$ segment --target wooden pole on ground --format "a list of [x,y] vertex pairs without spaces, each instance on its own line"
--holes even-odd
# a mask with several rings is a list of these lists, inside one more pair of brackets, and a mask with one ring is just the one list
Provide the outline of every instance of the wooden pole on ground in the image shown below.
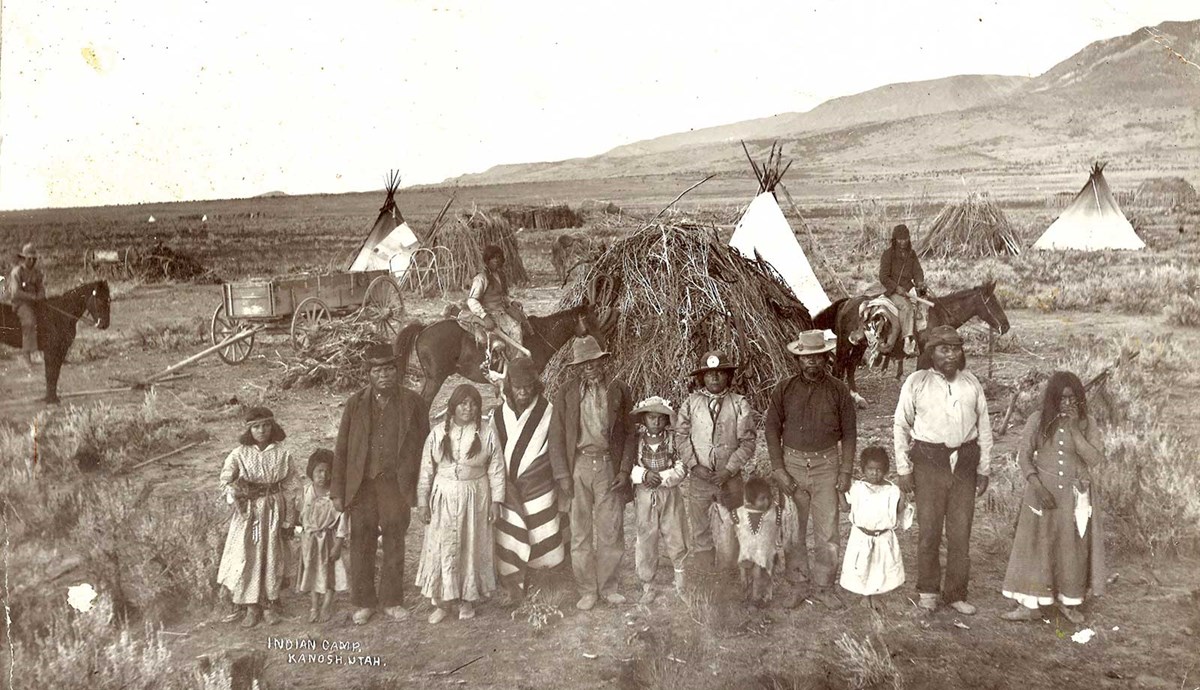
[[170,366],[157,374],[151,376],[141,383],[150,384],[166,377],[182,368],[235,343],[245,339],[255,334],[265,327],[257,324],[256,326],[241,331],[228,337],[223,341]]
[[204,441],[194,441],[174,450],[164,453],[130,467],[126,472],[131,472],[147,465],[151,464],[180,453],[201,444]]

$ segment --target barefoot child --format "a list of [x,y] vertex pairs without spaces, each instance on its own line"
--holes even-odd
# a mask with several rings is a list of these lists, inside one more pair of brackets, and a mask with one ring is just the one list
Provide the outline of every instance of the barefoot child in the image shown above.
[[318,448],[308,459],[307,474],[310,480],[304,487],[298,512],[302,529],[299,592],[311,592],[310,623],[329,621],[331,614],[335,591],[345,592],[348,588],[348,574],[343,552],[349,532],[348,515],[337,511],[332,504],[329,491],[333,458],[333,451]]
[[625,458],[626,469],[636,490],[636,530],[635,568],[644,589],[639,603],[648,604],[654,599],[653,581],[659,558],[658,544],[661,538],[674,568],[674,584],[677,595],[682,593],[684,559],[687,553],[684,537],[684,500],[680,486],[686,473],[682,458],[676,453],[673,438],[674,411],[667,400],[654,396],[641,401],[630,413],[637,426],[635,434],[628,437]]
[[864,480],[855,480],[846,494],[850,507],[850,521],[853,527],[849,535],[842,567],[840,583],[844,589],[866,597],[866,604],[877,611],[880,607],[877,596],[896,589],[905,582],[905,574],[899,544],[895,530],[902,525],[905,509],[904,495],[897,486],[883,479],[890,466],[888,455],[883,448],[873,446],[862,450],[861,458]]
[[794,507],[784,505],[786,499],[776,500],[769,482],[758,476],[745,482],[743,504],[731,514],[738,545],[738,565],[741,582],[746,588],[746,599],[759,609],[767,606],[773,595],[773,576],[776,570],[784,568],[784,551],[788,544],[794,542],[798,531],[798,523]]
[[282,588],[287,559],[283,533],[291,531],[295,519],[289,509],[290,497],[297,487],[299,474],[289,453],[280,444],[287,436],[266,407],[254,407],[248,411],[240,445],[226,457],[220,477],[228,500],[234,507],[218,572],[218,582],[230,591],[233,603],[245,608],[243,627],[254,627],[261,616],[269,625],[279,623],[279,593]]

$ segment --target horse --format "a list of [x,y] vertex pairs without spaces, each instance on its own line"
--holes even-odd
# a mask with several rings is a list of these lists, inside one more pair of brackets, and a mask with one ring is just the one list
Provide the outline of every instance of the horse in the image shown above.
[[[868,297],[858,296],[837,300],[815,317],[813,327],[832,330],[837,337],[833,374],[844,380],[858,400],[855,379],[855,371],[864,358],[868,345],[866,334],[872,330],[873,324],[862,324],[859,307]],[[987,281],[973,288],[958,291],[939,298],[932,298],[933,306],[929,309],[926,328],[915,333],[919,358],[923,350],[927,331],[935,326],[948,325],[956,328],[977,316],[1004,335],[1011,327],[1002,305],[994,295],[995,281]],[[885,372],[889,360],[897,362],[896,379],[903,380],[905,355],[896,331],[887,330],[897,326],[878,323],[874,325],[877,341],[885,344],[877,349],[883,360],[882,368]],[[891,347],[885,345],[890,339]]]
[[[42,400],[48,403],[58,403],[57,386],[60,372],[68,351],[76,336],[76,323],[86,312],[93,320],[98,329],[108,329],[110,322],[110,293],[108,283],[102,280],[80,285],[60,295],[49,298],[35,305],[35,311],[38,324],[38,349],[44,352],[45,396]],[[15,348],[22,347],[22,336],[20,323],[14,308],[6,304],[0,304],[0,341]]]
[[[396,336],[393,347],[398,362],[405,367],[414,351],[425,376],[420,394],[430,408],[444,381],[454,372],[475,383],[490,383],[483,370],[484,356],[473,334],[465,331],[455,319],[442,319],[426,326],[416,321],[409,323]],[[592,335],[603,344],[603,335],[616,319],[616,311],[612,308],[595,306],[594,294],[590,291],[579,305],[543,317],[531,316],[522,325],[522,341],[538,371],[542,371],[556,352],[573,337]]]

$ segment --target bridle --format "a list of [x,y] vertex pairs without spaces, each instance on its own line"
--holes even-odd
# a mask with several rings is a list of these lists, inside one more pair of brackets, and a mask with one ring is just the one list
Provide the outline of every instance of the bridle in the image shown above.
[[994,294],[989,291],[984,294],[982,299],[982,303],[990,319],[997,324],[1001,324],[1001,319],[998,317],[993,309],[991,304],[994,299]]

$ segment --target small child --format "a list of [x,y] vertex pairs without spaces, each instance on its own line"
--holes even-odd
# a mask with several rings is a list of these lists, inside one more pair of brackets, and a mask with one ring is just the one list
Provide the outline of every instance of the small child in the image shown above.
[[310,481],[304,487],[298,511],[302,531],[300,547],[299,592],[311,592],[311,605],[308,623],[327,622],[331,615],[335,591],[344,592],[348,590],[348,573],[345,560],[344,546],[349,534],[349,516],[336,510],[331,502],[329,491],[334,453],[327,449],[317,449],[309,458],[306,473]]
[[668,401],[656,395],[641,401],[630,413],[637,426],[636,433],[630,436],[627,445],[625,462],[629,470],[630,478],[636,489],[635,503],[637,532],[635,555],[635,568],[644,588],[639,603],[646,604],[652,602],[655,596],[653,581],[659,558],[658,544],[661,537],[674,568],[674,586],[677,594],[682,594],[684,583],[684,559],[686,555],[684,499],[680,486],[686,474],[683,460],[675,450],[673,435],[675,413]]
[[738,563],[741,582],[746,588],[747,600],[759,609],[767,606],[773,596],[773,573],[784,566],[785,545],[798,534],[797,516],[794,507],[785,504],[785,500],[776,500],[770,482],[756,476],[745,483],[743,502],[731,515],[738,544]]
[[242,627],[254,627],[261,618],[271,625],[279,623],[281,612],[279,597],[283,585],[289,552],[284,540],[291,534],[294,517],[290,511],[291,498],[300,479],[292,458],[281,443],[287,436],[266,407],[254,407],[248,411],[238,447],[226,457],[220,477],[229,502],[234,506],[218,571],[218,582],[230,591],[233,603],[246,609]]
[[900,488],[884,479],[890,465],[889,457],[882,447],[872,446],[863,450],[861,457],[864,480],[855,480],[846,495],[850,508],[850,521],[853,526],[847,542],[840,581],[841,586],[847,590],[864,596],[866,605],[873,609],[882,611],[882,606],[877,597],[902,585],[906,581],[899,543],[894,529],[907,526],[905,500]]

